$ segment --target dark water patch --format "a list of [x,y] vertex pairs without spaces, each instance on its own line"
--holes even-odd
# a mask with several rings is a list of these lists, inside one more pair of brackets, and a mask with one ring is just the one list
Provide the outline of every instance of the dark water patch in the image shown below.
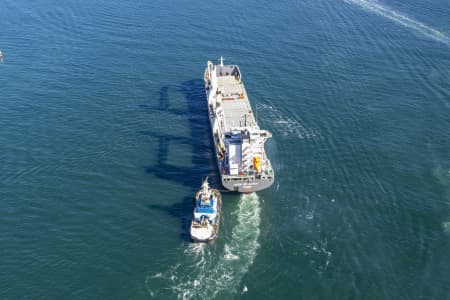
[[[172,121],[170,115],[185,116],[189,122],[190,135],[187,137],[172,137],[164,133],[145,131],[140,131],[141,134],[157,137],[158,143],[157,165],[145,167],[147,172],[167,180],[174,180],[181,182],[190,187],[195,187],[201,180],[202,176],[210,176],[212,185],[216,185],[219,181],[214,160],[210,136],[209,121],[207,116],[206,101],[203,91],[204,86],[202,81],[198,80],[193,80],[182,84],[177,88],[184,93],[187,106],[187,111],[183,112],[169,108],[170,104],[168,97],[168,87],[162,87],[160,91],[159,107],[155,111],[165,111],[169,113],[169,117],[165,120],[169,125]],[[173,165],[170,161],[172,159],[169,155],[168,148],[172,144],[184,144],[191,147],[191,159],[192,167],[186,168]],[[149,107],[145,106],[143,108],[147,109]]]
[[[181,239],[189,241],[188,229],[190,222],[194,196],[200,186],[202,178],[206,176],[210,178],[209,182],[213,187],[220,188],[221,186],[214,158],[213,146],[210,137],[209,121],[207,116],[206,101],[204,94],[204,83],[200,80],[191,80],[178,85],[161,87],[159,101],[157,106],[140,105],[140,108],[144,109],[150,114],[165,112],[167,116],[166,122],[170,124],[175,116],[188,120],[189,136],[172,136],[166,132],[155,132],[151,130],[139,131],[140,134],[152,137],[157,150],[156,164],[145,167],[146,172],[167,181],[174,181],[178,184],[183,184],[188,187],[192,194],[171,205],[149,204],[149,208],[159,210],[179,219],[181,223]],[[176,160],[172,155],[180,155],[176,153],[170,153],[170,147],[178,148],[182,145],[187,146],[182,148],[190,152],[180,157],[191,160],[188,167]],[[183,110],[172,108],[172,101],[185,101],[187,109]],[[169,96],[171,89],[181,93],[183,99],[177,98],[173,99]]]

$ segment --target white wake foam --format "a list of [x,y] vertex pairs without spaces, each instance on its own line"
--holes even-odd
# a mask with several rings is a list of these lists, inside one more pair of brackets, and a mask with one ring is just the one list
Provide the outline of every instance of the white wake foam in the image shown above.
[[442,224],[441,224],[444,231],[444,232],[449,233],[450,233],[450,221],[445,221],[447,222],[442,222]]
[[[450,210],[450,169],[446,170],[446,168],[438,164],[437,164],[435,168],[433,168],[433,174],[437,181],[444,189],[445,200],[448,205]],[[442,228],[445,233],[450,234],[450,215],[449,217],[441,223]]]
[[[168,294],[175,295],[179,299],[210,299],[222,292],[235,294],[243,291],[238,289],[240,282],[255,258],[259,247],[258,243],[260,218],[260,205],[259,198],[255,193],[241,195],[237,208],[233,213],[236,217],[238,223],[232,228],[230,241],[225,244],[223,249],[215,249],[211,245],[191,244],[184,250],[185,257],[188,262],[170,267],[167,271],[146,277],[146,284],[149,294],[156,298],[166,297],[171,298]],[[248,289],[244,286],[245,292]]]
[[301,120],[294,116],[287,113],[283,113],[275,107],[269,104],[260,103],[256,105],[257,113],[261,113],[264,117],[264,118],[272,120],[272,125],[273,123],[275,133],[283,136],[290,137],[296,137],[300,139],[309,139],[318,136],[318,132],[316,130],[306,127]]
[[364,0],[344,0],[345,2],[353,4],[358,6],[368,11],[370,11],[389,19],[399,24],[417,32],[429,38],[434,40],[445,44],[450,47],[450,38],[446,35],[438,30],[426,25],[390,8],[379,3],[374,1]]

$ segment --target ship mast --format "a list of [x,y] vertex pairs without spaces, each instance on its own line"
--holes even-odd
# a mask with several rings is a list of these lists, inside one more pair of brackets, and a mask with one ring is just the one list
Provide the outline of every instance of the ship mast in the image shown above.
[[209,195],[209,190],[208,177],[206,177],[203,182],[202,185],[202,200],[205,201],[208,199]]

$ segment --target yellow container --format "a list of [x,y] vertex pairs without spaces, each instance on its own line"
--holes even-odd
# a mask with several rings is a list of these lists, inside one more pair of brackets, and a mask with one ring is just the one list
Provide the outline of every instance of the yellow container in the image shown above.
[[254,156],[253,159],[253,165],[256,172],[259,172],[260,170],[260,157],[258,156]]

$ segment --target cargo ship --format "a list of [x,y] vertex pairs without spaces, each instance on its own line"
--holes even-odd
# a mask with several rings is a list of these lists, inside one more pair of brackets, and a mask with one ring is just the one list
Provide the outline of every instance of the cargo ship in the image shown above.
[[235,65],[225,65],[221,56],[219,64],[215,65],[212,61],[208,61],[204,74],[205,88],[211,129],[217,163],[221,178],[222,185],[227,189],[234,192],[247,193],[259,191],[268,188],[273,184],[275,175],[270,161],[264,147],[266,141],[272,136],[269,131],[260,129],[257,123],[246,92],[239,67]]

